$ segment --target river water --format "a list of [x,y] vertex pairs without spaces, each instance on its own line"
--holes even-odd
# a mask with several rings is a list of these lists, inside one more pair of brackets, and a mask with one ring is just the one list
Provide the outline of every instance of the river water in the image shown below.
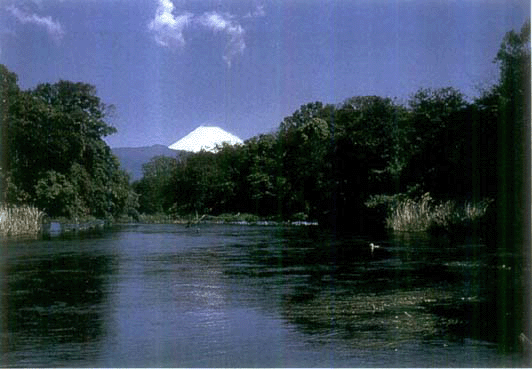
[[[2,240],[0,268],[0,365],[5,366],[208,367],[341,367],[528,366],[523,352],[502,350],[497,341],[500,316],[497,312],[497,280],[511,276],[518,266],[489,252],[484,244],[467,241],[435,240],[423,235],[367,237],[357,236],[336,236],[313,227],[202,225],[194,229],[178,225],[127,225],[79,237],[56,237],[40,240]],[[370,251],[369,242],[378,243],[381,247]],[[510,309],[504,319],[514,319]],[[530,270],[530,265],[518,268]]]

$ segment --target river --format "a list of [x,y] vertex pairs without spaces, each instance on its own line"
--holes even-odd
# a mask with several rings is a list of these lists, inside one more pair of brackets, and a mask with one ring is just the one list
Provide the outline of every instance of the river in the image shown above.
[[[58,237],[37,240],[3,239],[0,249],[0,365],[12,367],[56,366],[157,367],[376,367],[529,366],[522,351],[502,350],[496,336],[498,323],[497,280],[508,277],[518,268],[530,272],[530,267],[504,262],[483,244],[465,240],[434,239],[424,235],[337,236],[314,227],[223,225],[200,224],[197,228],[178,225],[124,225],[82,236]],[[370,241],[381,246],[371,252]],[[513,319],[510,308],[504,319]]]

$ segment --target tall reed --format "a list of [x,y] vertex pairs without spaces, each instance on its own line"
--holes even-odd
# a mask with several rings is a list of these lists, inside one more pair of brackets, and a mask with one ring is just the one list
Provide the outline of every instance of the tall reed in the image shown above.
[[445,229],[460,224],[465,224],[479,221],[485,214],[492,200],[485,200],[475,203],[467,202],[462,206],[454,201],[446,201],[438,202],[432,199],[429,193],[425,193],[422,197],[417,200],[406,198],[396,199],[388,203],[388,208],[386,220],[386,226],[391,229],[397,231],[426,231],[430,229]]
[[16,206],[10,206],[0,205],[0,235],[5,235],[14,236],[38,234],[42,229],[42,223],[45,213],[34,207],[26,205]]

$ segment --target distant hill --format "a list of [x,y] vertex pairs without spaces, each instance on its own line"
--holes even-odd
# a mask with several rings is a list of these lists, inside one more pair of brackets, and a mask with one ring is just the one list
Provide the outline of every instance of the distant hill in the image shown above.
[[163,145],[152,145],[154,146],[138,147],[134,147],[112,148],[113,154],[118,158],[122,168],[123,169],[130,174],[132,181],[138,180],[142,178],[142,165],[150,161],[154,157],[159,156],[163,156],[175,158],[181,154],[181,151],[172,150]]

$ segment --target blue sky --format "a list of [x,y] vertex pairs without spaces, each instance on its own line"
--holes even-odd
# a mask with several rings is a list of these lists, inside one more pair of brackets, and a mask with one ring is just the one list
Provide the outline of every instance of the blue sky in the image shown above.
[[25,89],[35,87],[38,83],[65,80],[86,82],[94,85],[103,101],[116,107],[114,114],[108,120],[119,132],[105,139],[112,147],[139,146],[173,143],[200,125],[217,125],[244,139],[275,130],[283,119],[307,102],[339,103],[352,96],[373,95],[396,98],[403,101],[420,88],[456,87],[469,97],[477,96],[480,89],[496,82],[498,70],[493,61],[505,32],[519,29],[530,16],[530,0],[291,0],[285,1],[237,0],[38,0],[18,1],[2,0],[0,4],[0,62],[18,75],[20,86]]

